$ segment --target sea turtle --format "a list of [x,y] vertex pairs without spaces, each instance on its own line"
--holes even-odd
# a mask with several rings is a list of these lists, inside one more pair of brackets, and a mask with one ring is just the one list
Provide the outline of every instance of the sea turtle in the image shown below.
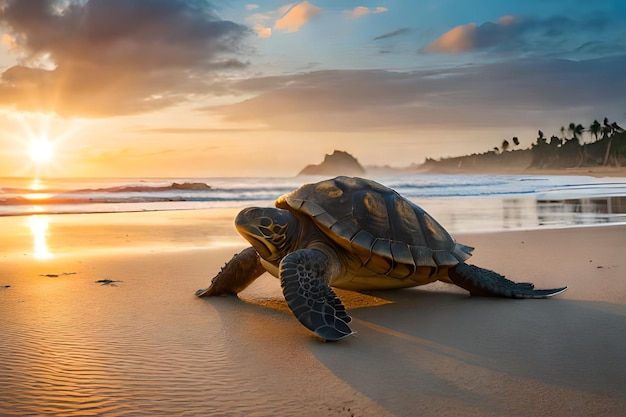
[[336,178],[305,185],[276,199],[276,208],[244,208],[235,219],[236,229],[253,245],[233,257],[213,279],[209,287],[196,292],[197,296],[237,294],[265,271],[279,278],[288,307],[302,324],[324,340],[339,340],[353,333],[348,325],[352,320],[331,287],[357,291],[412,287],[440,280],[460,286],[475,296],[492,296],[516,298],[545,298],[561,293],[566,287],[536,291],[532,283],[516,283],[493,271],[466,264],[474,248],[456,242],[443,227],[422,209],[393,190],[371,180],[341,176]]

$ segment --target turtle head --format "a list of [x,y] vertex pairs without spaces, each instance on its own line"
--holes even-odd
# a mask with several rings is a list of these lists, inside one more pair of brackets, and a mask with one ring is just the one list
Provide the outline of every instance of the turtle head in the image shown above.
[[235,225],[238,231],[245,239],[249,241],[260,256],[264,259],[271,262],[279,260],[289,252],[292,245],[293,237],[297,234],[298,221],[294,215],[287,210],[272,208],[264,208],[250,207],[242,210],[235,219]]

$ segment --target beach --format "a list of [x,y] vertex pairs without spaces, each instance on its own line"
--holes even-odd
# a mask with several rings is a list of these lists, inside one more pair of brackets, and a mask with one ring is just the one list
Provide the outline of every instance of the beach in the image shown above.
[[0,415],[111,416],[619,416],[626,407],[626,226],[621,225],[456,234],[457,241],[477,248],[469,262],[498,271],[514,281],[533,281],[538,288],[569,286],[567,292],[548,300],[473,299],[462,289],[441,282],[418,288],[360,294],[338,291],[353,318],[355,335],[337,343],[325,343],[311,334],[286,310],[278,281],[265,273],[238,297],[196,298],[193,292],[208,285],[221,266],[246,245],[232,226],[235,208],[167,212],[0,217],[0,359]]

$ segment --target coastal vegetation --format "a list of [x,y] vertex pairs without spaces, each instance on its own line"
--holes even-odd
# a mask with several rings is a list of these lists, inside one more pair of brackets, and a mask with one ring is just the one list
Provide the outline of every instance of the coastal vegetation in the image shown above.
[[503,140],[499,145],[486,152],[456,157],[449,157],[437,159],[427,158],[420,168],[426,170],[479,170],[493,168],[501,168],[522,169],[526,168],[541,169],[559,169],[583,167],[613,166],[620,167],[626,166],[626,131],[615,122],[611,122],[605,117],[601,124],[597,119],[586,127],[579,123],[573,122],[566,126],[561,126],[560,135],[553,134],[548,138],[541,129],[537,133],[537,137],[530,147],[523,149],[513,149],[520,144],[518,137]]

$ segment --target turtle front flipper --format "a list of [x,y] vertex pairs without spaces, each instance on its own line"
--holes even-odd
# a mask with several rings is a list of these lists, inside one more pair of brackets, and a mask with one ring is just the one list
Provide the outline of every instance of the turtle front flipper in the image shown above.
[[225,264],[217,275],[213,278],[209,287],[196,291],[195,295],[199,297],[208,296],[216,296],[232,294],[237,294],[251,284],[257,278],[265,272],[265,268],[261,264],[258,254],[253,247],[248,247],[232,258],[229,262]]
[[281,262],[279,271],[284,296],[289,307],[298,320],[306,327],[325,340],[333,341],[345,338],[353,333],[348,325],[351,319],[347,313],[344,306],[328,284],[329,259],[324,252],[314,249],[301,249],[287,255]]
[[469,291],[472,296],[502,297],[515,298],[545,298],[553,296],[565,291],[567,287],[551,289],[534,289],[533,283],[516,283],[493,271],[464,263],[459,263],[457,266],[449,269],[448,274],[451,280],[457,285]]

